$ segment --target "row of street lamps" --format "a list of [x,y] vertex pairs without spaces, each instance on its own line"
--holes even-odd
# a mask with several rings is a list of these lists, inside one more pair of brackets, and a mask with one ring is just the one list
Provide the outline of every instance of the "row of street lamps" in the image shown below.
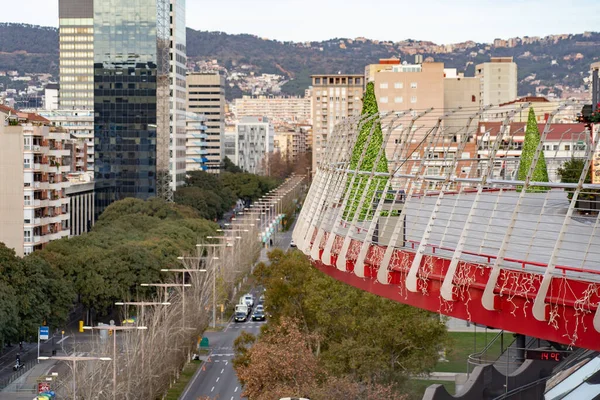
[[[283,210],[282,200],[299,185],[300,181],[292,187],[281,193],[276,189],[255,202],[250,207],[239,213],[243,218],[232,218],[231,224],[224,224],[230,228],[216,230],[220,232],[224,232],[225,236],[209,236],[205,238],[212,240],[223,240],[225,243],[204,243],[196,245],[199,254],[203,254],[206,248],[234,248],[235,241],[242,239],[241,233],[248,233],[257,227],[260,235],[270,236],[269,228],[281,214]],[[208,268],[201,268],[201,261],[216,261],[211,265],[212,271],[212,301],[213,305],[212,328],[216,328],[216,285],[217,261],[222,259],[218,256],[208,257],[203,256],[193,257],[177,257],[183,263],[187,260],[198,260],[197,268],[161,269],[161,272],[182,273],[182,283],[142,283],[141,287],[155,287],[159,289],[164,289],[164,301],[116,302],[116,306],[137,306],[138,310],[139,321],[144,322],[144,312],[146,306],[170,306],[168,292],[169,288],[180,287],[182,291],[182,329],[186,330],[185,313],[185,288],[193,286],[186,283],[186,273],[203,273],[208,272]],[[39,360],[53,360],[71,362],[73,374],[73,399],[77,400],[76,373],[76,362],[113,361],[113,399],[116,400],[117,394],[117,352],[116,331],[144,331],[149,328],[140,325],[134,326],[101,325],[103,326],[83,326],[84,330],[113,331],[113,357],[71,356],[38,357]],[[144,335],[141,334],[141,351],[144,351]],[[239,267],[241,253],[241,249],[237,253],[237,261]],[[142,353],[142,373],[144,370],[144,357]],[[233,235],[228,237],[228,231]],[[288,181],[283,186],[287,185]]]

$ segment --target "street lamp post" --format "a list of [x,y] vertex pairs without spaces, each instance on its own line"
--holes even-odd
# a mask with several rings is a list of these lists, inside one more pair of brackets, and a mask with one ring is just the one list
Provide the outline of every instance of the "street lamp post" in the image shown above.
[[[144,311],[146,306],[161,306],[159,305],[167,306],[172,303],[166,302],[145,302],[116,302],[115,305],[120,306],[128,306],[130,305],[138,307],[138,311],[141,311],[138,313],[139,319],[137,325],[141,323],[145,323],[144,315]],[[145,370],[145,335],[141,334],[141,353],[142,359],[141,364],[142,374]]]
[[175,284],[157,283],[154,283],[150,284],[140,284],[140,286],[145,287],[154,287],[163,288],[165,289],[164,294],[165,292],[165,302],[168,302],[168,289],[174,287],[190,287],[193,285],[189,284]]
[[73,400],[77,400],[76,391],[76,361],[111,361],[111,357],[94,357],[72,356],[51,356],[53,357],[40,356],[37,360],[52,360],[72,362],[73,364],[72,368],[73,370]]
[[125,326],[108,326],[104,325],[102,326],[97,326],[93,327],[89,326],[82,327],[87,330],[103,330],[107,331],[112,330],[113,332],[113,400],[117,399],[116,398],[117,384],[117,362],[116,339],[116,331],[144,330],[148,328],[145,326],[139,326],[135,327]]
[[[213,309],[212,328],[216,328],[216,265],[212,265],[213,273]],[[232,243],[224,243],[220,244],[196,244],[197,248],[208,247],[233,247]],[[217,237],[208,236],[207,239],[217,239]]]
[[182,324],[184,332],[186,328],[185,319],[185,286],[186,288],[185,279],[185,274],[189,272],[189,273],[198,272],[206,272],[206,269],[161,269],[161,272],[166,272],[181,273],[182,275]]

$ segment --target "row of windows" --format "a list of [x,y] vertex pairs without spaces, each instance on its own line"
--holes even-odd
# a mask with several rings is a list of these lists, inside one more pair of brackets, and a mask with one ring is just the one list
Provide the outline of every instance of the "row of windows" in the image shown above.
[[68,100],[62,100],[61,98],[60,104],[64,107],[78,107],[89,106],[93,106],[93,100],[78,100],[74,101]]
[[61,18],[59,23],[61,27],[66,26],[89,26],[94,24],[94,22],[93,18]]
[[93,60],[94,54],[92,51],[81,51],[77,52],[61,51],[60,54],[60,58],[92,58]]
[[72,98],[93,98],[94,96],[92,92],[90,91],[88,92],[71,92],[62,94],[62,96]]
[[220,85],[203,85],[191,84],[187,86],[191,88],[222,88],[222,86]]
[[344,77],[331,77],[329,78],[314,78],[315,84],[316,85],[321,85],[321,84],[325,85],[329,84],[332,85],[337,84],[335,85],[344,84],[354,84],[358,85],[362,84],[362,78]]
[[61,35],[59,39],[60,42],[93,42],[94,38],[94,36],[88,35],[80,35],[76,36],[66,35]]
[[[395,82],[394,84],[394,88],[397,89],[403,89],[404,85],[403,86],[403,82]],[[380,83],[379,88],[382,89],[388,89],[388,87],[389,87],[387,82],[383,82],[385,83]],[[417,82],[411,82],[410,86],[412,89],[416,89],[417,87]]]
[[61,43],[60,46],[60,50],[93,50],[93,43],[79,43],[75,44],[71,43]]
[[93,68],[77,68],[61,67],[60,69],[60,73],[61,75],[70,74],[88,74],[92,75],[93,73]]
[[[399,96],[394,98],[394,103],[403,103],[403,97],[401,96]],[[382,103],[388,103],[388,97],[383,96],[385,97],[380,97],[379,101]],[[410,101],[412,103],[416,103],[417,101],[417,96],[411,96]]]
[[61,27],[60,30],[60,34],[93,34],[94,32],[94,28],[92,27]]
[[63,90],[92,90],[93,88],[93,84],[89,83],[91,84],[61,84],[60,89]]
[[87,59],[61,59],[60,61],[60,65],[63,66],[82,66],[91,65],[93,64],[93,60]]
[[94,82],[93,75],[85,75],[83,76],[62,76],[60,77],[61,83],[64,82]]

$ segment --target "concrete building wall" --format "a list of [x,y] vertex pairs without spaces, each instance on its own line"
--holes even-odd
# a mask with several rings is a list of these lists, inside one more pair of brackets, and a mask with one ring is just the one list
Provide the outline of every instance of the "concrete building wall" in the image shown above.
[[[446,77],[444,80],[444,109],[451,110],[462,108],[462,110],[457,112],[454,117],[444,126],[448,128],[451,126],[453,131],[460,134],[456,136],[458,141],[467,128],[471,116],[475,114],[479,111],[480,97],[480,82],[478,78],[472,77],[467,77],[458,76],[450,78]],[[475,129],[480,119],[476,118],[471,121],[470,129]]]
[[476,66],[476,75],[480,80],[480,85],[481,98],[480,105],[484,106],[492,104],[496,105],[513,101],[517,99],[517,84],[518,80],[517,73],[517,64],[513,62],[513,57],[492,57],[490,62],[480,64]]
[[375,72],[374,76],[375,92],[378,103],[379,111],[394,111],[410,109],[423,110],[427,108],[444,109],[444,63],[425,63],[418,65],[397,65],[394,69]]
[[[187,111],[206,116],[206,154],[203,154],[208,161],[204,164],[209,172],[218,173],[220,168],[220,164],[223,157],[221,144],[223,139],[225,123],[224,119],[225,107],[225,81],[224,77],[214,73],[188,73],[186,78],[187,82]],[[199,169],[199,164],[192,159],[197,156],[188,146],[186,150],[187,154],[187,170]]]
[[5,126],[4,122],[5,114],[0,113],[0,155],[0,241],[10,248],[14,249],[19,256],[23,256],[24,252],[24,165],[23,159],[24,145],[22,130],[19,126]]

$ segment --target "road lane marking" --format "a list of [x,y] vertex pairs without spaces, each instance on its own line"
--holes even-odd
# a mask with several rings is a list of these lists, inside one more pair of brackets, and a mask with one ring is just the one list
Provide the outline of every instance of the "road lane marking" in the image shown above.
[[[183,393],[180,398],[185,399],[187,395],[200,375],[201,370],[202,371],[206,364],[206,362],[203,362],[202,364],[202,368],[199,368],[196,372],[192,379],[188,384],[187,388],[186,389]],[[208,355],[210,356],[212,353]]]
[[215,388],[214,385],[211,390],[211,392],[213,392]]
[[218,382],[220,378],[221,377],[217,377],[216,382]]
[[228,365],[228,361],[225,361],[225,365]]
[[237,392],[239,388],[239,387],[236,386],[235,390],[233,391],[236,392]]
[[221,375],[224,371],[224,370],[223,368],[221,371]]

